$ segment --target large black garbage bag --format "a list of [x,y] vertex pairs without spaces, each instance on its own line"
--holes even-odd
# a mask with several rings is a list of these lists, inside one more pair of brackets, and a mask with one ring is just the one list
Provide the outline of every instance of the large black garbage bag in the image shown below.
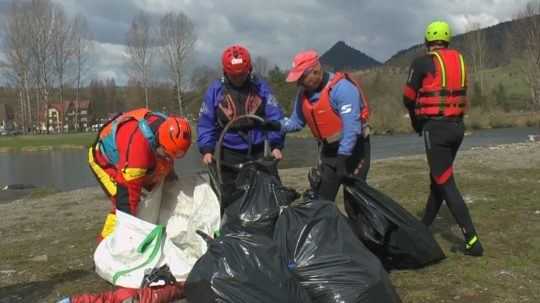
[[215,240],[209,240],[209,249],[195,264],[186,281],[185,292],[188,302],[195,303],[217,302],[234,303],[285,303],[290,302],[307,303],[311,302],[309,296],[283,265],[279,257],[279,249],[272,239],[262,236],[241,233],[237,234],[227,234]]
[[358,178],[351,178],[345,186],[344,193],[345,208],[351,222],[353,229],[357,235],[381,260],[388,269],[412,269],[422,267],[444,259],[445,255],[427,227],[396,202],[384,194],[368,185],[362,180]]
[[385,270],[380,262],[361,242],[353,232],[347,220],[339,211],[333,202],[316,200],[309,200],[283,210],[276,224],[274,239],[280,247],[284,265],[288,267],[300,283],[308,292],[314,303],[388,303],[401,302],[394,289]]
[[264,162],[255,162],[242,167],[235,182],[236,188],[232,197],[232,202],[225,208],[222,220],[221,233],[244,232],[265,235],[271,238],[273,234],[274,226],[281,208],[290,204],[297,196],[295,192],[283,186],[279,178],[274,172],[276,168],[277,162],[273,161],[268,161]]

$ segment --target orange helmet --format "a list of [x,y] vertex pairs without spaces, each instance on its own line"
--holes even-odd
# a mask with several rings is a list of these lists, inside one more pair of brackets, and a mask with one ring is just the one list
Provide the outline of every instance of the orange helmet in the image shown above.
[[174,159],[183,157],[191,145],[191,128],[187,119],[177,116],[170,116],[158,127],[158,140],[160,147],[161,145],[167,155]]

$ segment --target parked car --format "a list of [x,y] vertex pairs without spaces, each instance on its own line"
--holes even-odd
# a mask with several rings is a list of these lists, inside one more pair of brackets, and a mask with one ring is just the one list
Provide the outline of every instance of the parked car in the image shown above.
[[0,129],[0,136],[13,136],[22,134],[22,132],[20,130],[16,129]]

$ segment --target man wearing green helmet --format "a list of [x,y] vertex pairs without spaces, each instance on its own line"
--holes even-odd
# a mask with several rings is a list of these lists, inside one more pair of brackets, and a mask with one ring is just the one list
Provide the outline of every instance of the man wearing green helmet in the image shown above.
[[403,102],[409,113],[414,130],[424,137],[425,146],[430,172],[430,193],[422,221],[428,226],[432,224],[444,200],[448,207],[463,232],[465,240],[464,254],[475,256],[483,256],[483,250],[467,207],[453,177],[453,163],[464,136],[463,116],[466,109],[466,72],[463,57],[457,50],[448,48],[451,38],[451,29],[447,22],[435,21],[427,26],[425,34],[425,44],[428,50],[427,54],[415,59],[411,65],[407,82],[404,88]]

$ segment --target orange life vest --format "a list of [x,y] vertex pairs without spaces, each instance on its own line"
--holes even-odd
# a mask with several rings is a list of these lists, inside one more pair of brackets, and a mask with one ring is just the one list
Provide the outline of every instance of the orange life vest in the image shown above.
[[[128,121],[135,120],[138,122],[138,127],[144,137],[149,143],[153,151],[157,146],[155,135],[151,129],[147,120],[151,114],[167,119],[164,114],[157,112],[152,112],[145,108],[140,108],[117,115],[107,122],[104,125],[99,132],[97,141],[91,149],[92,153],[89,156],[89,162],[94,172],[100,167],[109,165],[113,165],[117,169],[130,169],[125,167],[126,163],[118,163],[119,159],[118,150],[116,144],[116,134],[119,126]],[[172,170],[173,162],[169,159],[156,156],[155,161],[155,166],[152,170],[148,172],[144,178],[143,184],[147,187],[151,187],[160,182]],[[118,180],[119,176],[117,173],[112,174],[111,171],[106,171],[100,179],[107,179],[105,175],[109,175],[113,179]],[[115,195],[116,191],[111,184],[104,184],[107,188],[112,197]],[[99,155],[94,155],[93,151],[99,151]],[[102,161],[94,161],[96,156]]]
[[305,93],[301,96],[302,100],[302,110],[304,118],[314,137],[322,141],[329,143],[336,142],[341,138],[342,126],[342,122],[340,116],[334,110],[331,105],[330,98],[330,93],[334,86],[342,79],[346,79],[355,85],[360,95],[359,102],[362,102],[362,109],[360,116],[362,123],[367,123],[369,116],[369,110],[366,97],[359,83],[350,77],[348,73],[337,72],[328,82],[322,90],[318,101],[311,103]]
[[439,49],[429,53],[433,57],[435,68],[435,75],[428,74],[423,80],[422,87],[419,91],[415,111],[417,116],[425,116],[429,117],[436,116],[454,117],[464,115],[466,104],[466,72],[463,57],[457,50],[449,49]]
[[124,123],[133,119],[138,122],[138,126],[143,135],[149,143],[153,151],[157,146],[155,135],[151,129],[146,119],[151,114],[158,115],[164,119],[168,118],[164,114],[157,112],[152,112],[145,108],[140,108],[123,113],[116,116],[110,120],[100,129],[97,142],[101,151],[108,159],[110,163],[116,165],[119,157],[116,145],[116,133],[119,126]]

